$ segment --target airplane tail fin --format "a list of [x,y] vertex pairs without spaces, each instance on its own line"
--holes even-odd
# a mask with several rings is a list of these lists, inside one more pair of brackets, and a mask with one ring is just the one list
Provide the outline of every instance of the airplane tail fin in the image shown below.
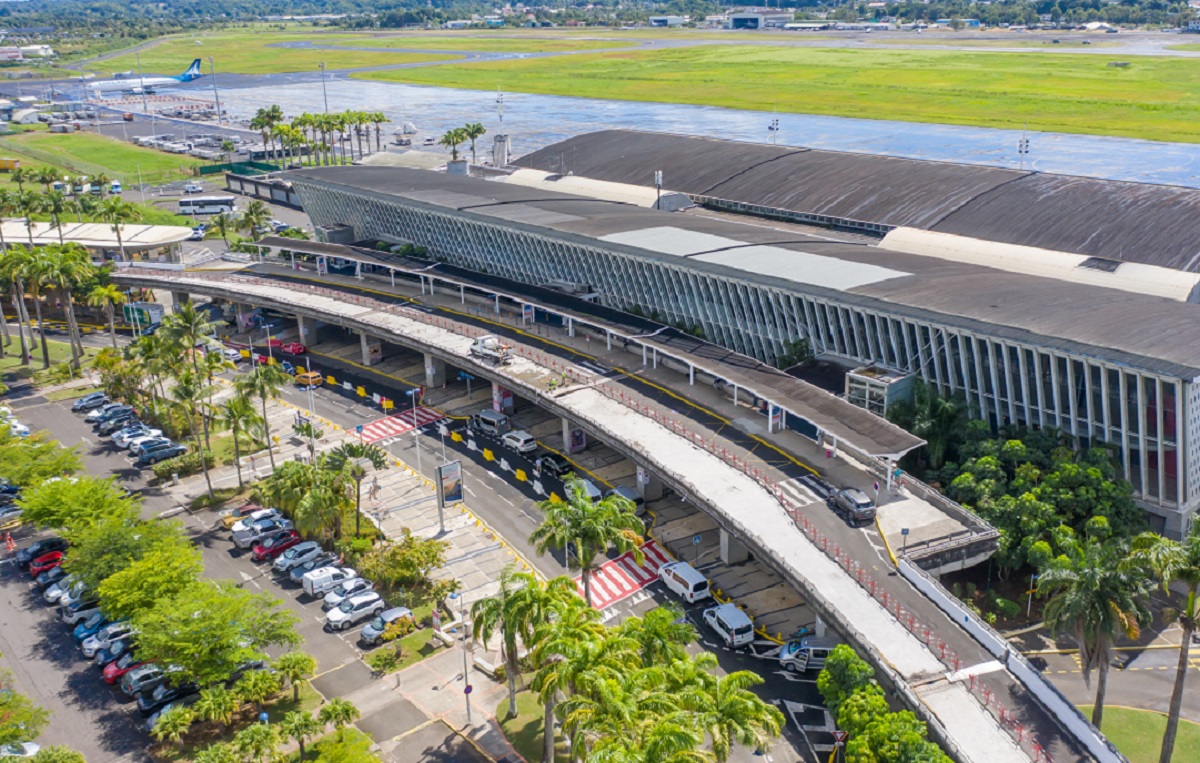
[[191,64],[188,68],[178,79],[182,82],[188,82],[203,76],[201,70],[201,59],[197,58]]

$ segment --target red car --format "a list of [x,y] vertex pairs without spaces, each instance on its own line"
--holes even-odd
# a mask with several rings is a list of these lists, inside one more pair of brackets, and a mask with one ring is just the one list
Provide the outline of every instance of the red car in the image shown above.
[[284,343],[280,348],[284,353],[292,355],[299,355],[304,354],[307,350],[306,346],[298,342]]
[[270,356],[266,354],[256,353],[252,353],[252,358],[257,364],[262,365],[268,365],[270,361]]
[[300,535],[294,530],[290,530],[279,535],[270,538],[254,547],[252,557],[254,561],[259,562],[273,559],[284,551],[301,542]]
[[105,666],[103,670],[103,679],[107,684],[112,685],[118,682],[127,673],[136,668],[146,664],[144,661],[139,661],[134,657],[132,652],[128,652],[117,660]]
[[29,570],[32,578],[35,578],[42,573],[54,568],[60,566],[65,558],[64,551],[52,551],[36,558],[31,562]]
[[284,345],[281,339],[275,338],[271,338],[266,340],[263,344],[264,347],[269,347],[275,349],[279,349]]

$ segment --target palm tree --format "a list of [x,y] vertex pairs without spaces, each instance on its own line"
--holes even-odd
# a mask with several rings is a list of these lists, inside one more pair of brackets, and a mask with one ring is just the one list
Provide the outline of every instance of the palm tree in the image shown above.
[[617,635],[626,638],[637,645],[641,663],[644,667],[669,664],[687,657],[686,646],[696,639],[696,632],[686,620],[683,610],[678,604],[671,602],[646,612],[643,617],[630,617],[614,630]]
[[19,193],[24,191],[24,183],[33,179],[33,170],[19,167],[10,172],[10,179],[17,184]]
[[576,678],[574,693],[560,704],[559,713],[571,743],[572,755],[592,762],[594,753],[606,748],[611,740],[618,740],[632,750],[646,747],[655,734],[655,719],[669,720],[682,717],[684,724],[681,728],[689,732],[688,741],[681,749],[693,749],[703,741],[703,735],[691,729],[691,719],[681,712],[679,697],[667,688],[667,670],[659,667],[630,670],[620,666],[600,665],[584,672]]
[[700,734],[680,720],[674,718],[647,722],[645,729],[639,732],[636,743],[631,744],[621,736],[601,738],[587,757],[588,763],[711,763],[713,756],[707,750],[697,749],[703,740]]
[[108,321],[113,348],[118,349],[115,328],[115,310],[116,306],[125,304],[128,300],[126,294],[112,283],[96,285],[85,300],[90,307],[98,307],[103,309]]
[[18,194],[15,200],[16,207],[25,221],[30,247],[35,246],[33,235],[34,223],[33,216],[43,211],[43,201],[42,196],[34,191],[25,191]]
[[43,357],[43,368],[49,368],[50,364],[45,326],[41,309],[44,280],[44,275],[47,265],[47,256],[44,248],[36,247],[30,251],[29,256],[24,265],[23,274],[25,282],[28,286],[28,292],[34,304]]
[[28,325],[29,320],[25,302],[24,279],[24,267],[29,257],[29,250],[18,243],[11,248],[7,247],[0,252],[0,277],[11,285],[12,299],[16,314],[17,329],[21,350],[22,363],[30,363],[31,345],[33,341],[32,328],[29,332],[28,344],[23,326]]
[[72,210],[77,213],[77,219],[81,224],[85,216],[90,219],[94,218],[98,215],[101,203],[101,200],[90,195],[86,195],[78,199],[74,200]]
[[556,578],[543,586],[532,574],[515,571],[512,566],[506,566],[500,575],[499,590],[491,597],[476,601],[471,608],[474,639],[486,642],[498,632],[501,637],[509,694],[508,718],[517,716],[516,697],[516,680],[520,670],[518,641],[531,650],[535,647],[535,631],[557,607],[565,592],[574,589],[573,582],[566,578]]
[[64,243],[62,228],[62,215],[72,210],[72,204],[65,194],[59,191],[49,191],[43,195],[42,204],[42,211],[49,213],[53,227],[57,230],[60,244]]
[[1187,594],[1182,608],[1164,611],[1164,616],[1177,618],[1181,628],[1181,639],[1177,668],[1160,755],[1160,763],[1170,763],[1174,748],[1189,664],[1190,648],[1200,615],[1200,525],[1193,524],[1191,531],[1183,541],[1174,541],[1149,532],[1137,536],[1132,542],[1129,562],[1159,581],[1164,593],[1168,595],[1172,582],[1186,586]]
[[258,714],[263,713],[263,704],[281,691],[282,677],[277,673],[266,670],[253,670],[245,673],[234,685],[233,690],[236,695],[245,701],[255,702]]
[[92,179],[92,186],[100,188],[100,197],[103,198],[107,197],[112,181],[110,177],[104,173],[100,173]]
[[383,112],[376,111],[369,113],[368,120],[373,126],[376,139],[376,151],[382,151],[382,142],[381,138],[382,128],[382,124],[390,122],[390,121]]
[[341,738],[344,727],[352,723],[360,717],[360,711],[353,703],[343,698],[337,697],[328,701],[319,711],[318,720],[324,725],[333,725]]
[[235,454],[235,463],[237,471],[239,493],[244,487],[240,454],[240,438],[243,433],[252,434],[262,426],[262,419],[253,406],[248,396],[242,394],[238,394],[224,402],[220,407],[220,422],[231,430]]
[[35,181],[43,186],[45,192],[49,192],[54,183],[59,180],[58,171],[49,166],[45,166],[36,171],[35,176]]
[[160,742],[170,740],[181,748],[183,735],[188,731],[194,719],[194,713],[190,707],[182,706],[175,706],[160,715],[157,722],[151,731],[151,735]]
[[240,757],[231,744],[214,743],[195,753],[193,759],[193,763],[242,763]]
[[259,366],[249,373],[240,376],[234,386],[241,392],[251,396],[255,396],[261,399],[264,434],[267,441],[269,458],[272,470],[276,469],[275,464],[266,406],[268,398],[278,395],[281,389],[292,379],[277,366],[271,365]]
[[1109,667],[1114,640],[1121,634],[1135,640],[1150,616],[1143,599],[1151,586],[1145,576],[1117,563],[1125,554],[1125,549],[1092,541],[1074,557],[1066,557],[1041,574],[1037,582],[1038,594],[1050,597],[1044,610],[1044,619],[1053,634],[1069,632],[1079,644],[1079,656],[1085,683],[1090,689],[1091,670],[1098,670],[1099,676],[1092,716],[1092,725],[1101,728]]
[[296,505],[295,516],[297,528],[305,532],[319,532],[327,536],[328,530],[332,525],[334,541],[340,540],[342,532],[342,515],[349,506],[349,499],[337,474],[320,468],[309,471],[308,476],[310,480],[307,490]]
[[50,245],[45,248],[47,253],[46,265],[43,275],[45,283],[53,287],[59,294],[65,310],[72,347],[73,363],[77,369],[84,352],[81,335],[74,309],[73,289],[93,277],[96,269],[92,264],[87,250],[79,244],[70,244]]
[[226,163],[231,164],[233,163],[233,155],[236,150],[236,145],[230,140],[223,140],[220,146],[220,150],[226,155]]
[[229,213],[224,212],[214,216],[211,220],[211,228],[217,231],[224,243],[226,250],[230,249],[229,248],[228,234],[236,230],[237,226],[237,219]]
[[632,502],[618,495],[612,495],[594,503],[588,495],[581,479],[572,476],[563,481],[568,500],[548,500],[540,504],[545,518],[529,538],[540,555],[551,549],[569,549],[574,552],[581,569],[585,600],[591,604],[591,575],[598,567],[597,560],[613,546],[620,554],[632,551],[636,564],[641,565],[645,560],[640,548],[641,536],[645,526],[637,516]]
[[201,465],[206,481],[210,499],[215,497],[209,471],[209,461],[204,444],[200,439],[201,430],[207,439],[207,419],[202,410],[208,397],[209,392],[199,375],[190,370],[185,369],[178,376],[175,384],[172,389],[172,396],[186,411],[196,450],[201,452]]
[[912,401],[902,401],[888,409],[888,419],[927,442],[926,451],[930,468],[939,469],[945,463],[946,457],[954,441],[962,436],[968,413],[966,402],[961,396],[942,397],[933,385],[917,379]]
[[288,652],[278,658],[274,664],[275,670],[281,675],[288,680],[293,689],[293,702],[299,702],[299,692],[301,684],[316,672],[317,662],[313,656],[303,652]]
[[[705,731],[711,741],[713,752],[718,763],[726,763],[735,745],[739,744],[766,752],[771,740],[778,737],[785,722],[781,712],[752,692],[749,688],[762,684],[764,679],[752,671],[736,671],[724,676],[716,676],[717,660],[715,653],[705,652],[696,656],[692,661],[682,660],[674,662],[668,676],[670,691],[678,693],[681,705],[689,712],[696,727]],[[678,684],[672,684],[672,673],[682,679]]]
[[[274,758],[274,754],[282,741],[277,727],[269,724],[259,723],[254,723],[238,732],[234,738],[233,743],[234,748],[246,759],[253,763],[263,763]],[[264,671],[253,671],[250,675]]]
[[378,471],[387,467],[387,454],[377,446],[351,441],[342,444],[328,453],[325,462],[329,469],[340,472],[355,483],[355,538],[360,536],[361,502],[361,484],[367,473],[368,466]]
[[446,132],[439,140],[439,144],[450,149],[452,153],[452,161],[458,161],[458,147],[468,139],[463,128],[454,128]]
[[108,197],[102,201],[98,211],[102,220],[109,225],[116,236],[123,261],[127,260],[122,234],[125,225],[141,219],[141,213],[133,204],[118,197]]
[[486,134],[486,129],[480,122],[466,124],[462,129],[465,136],[469,141],[472,154],[472,163],[477,164],[476,153],[476,140]]
[[324,725],[309,713],[301,711],[293,711],[286,714],[279,725],[280,731],[283,735],[296,741],[299,748],[299,761],[302,763],[305,757],[305,743],[307,739],[318,736],[323,730]]
[[224,687],[218,685],[203,690],[193,708],[196,715],[207,721],[216,723],[220,728],[222,735],[241,706],[241,701],[235,694]]
[[239,218],[237,225],[238,230],[246,230],[252,237],[256,237],[260,229],[264,228],[271,217],[271,210],[261,200],[253,200],[248,204],[246,209]]

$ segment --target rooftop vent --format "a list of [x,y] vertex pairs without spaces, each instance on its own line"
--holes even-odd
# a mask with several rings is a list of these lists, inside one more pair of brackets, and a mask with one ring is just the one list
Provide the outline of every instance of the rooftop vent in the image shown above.
[[1099,257],[1090,257],[1079,263],[1076,267],[1087,268],[1104,272],[1113,273],[1123,264],[1122,261]]

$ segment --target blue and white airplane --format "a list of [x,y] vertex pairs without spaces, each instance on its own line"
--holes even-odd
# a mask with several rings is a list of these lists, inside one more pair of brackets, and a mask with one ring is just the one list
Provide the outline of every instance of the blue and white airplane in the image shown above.
[[132,75],[117,79],[86,83],[87,89],[98,92],[126,92],[138,94],[152,92],[156,88],[173,86],[178,84],[192,81],[204,76],[201,71],[201,60],[197,57],[183,74],[173,77],[147,77]]

